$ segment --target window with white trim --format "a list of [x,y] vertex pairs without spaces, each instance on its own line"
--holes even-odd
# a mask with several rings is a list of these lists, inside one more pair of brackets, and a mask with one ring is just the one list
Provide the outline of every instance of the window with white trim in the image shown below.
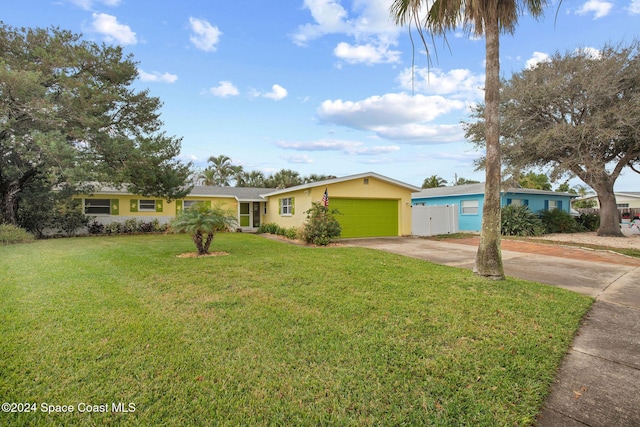
[[293,211],[293,202],[292,198],[283,198],[282,200],[281,198],[280,209],[280,214],[283,215],[292,215]]
[[111,213],[111,199],[84,199],[84,210],[85,214],[110,215]]
[[478,200],[461,200],[461,214],[466,215],[477,215],[479,212],[479,204]]
[[183,209],[185,210],[199,203],[203,203],[203,201],[199,200],[183,200]]
[[528,200],[522,199],[509,199],[509,203],[507,204],[514,206],[528,206]]
[[549,200],[548,203],[548,210],[553,210],[558,208],[558,201],[554,200]]
[[151,211],[155,212],[156,210],[156,204],[155,200],[149,199],[142,199],[138,201],[139,205],[139,211]]

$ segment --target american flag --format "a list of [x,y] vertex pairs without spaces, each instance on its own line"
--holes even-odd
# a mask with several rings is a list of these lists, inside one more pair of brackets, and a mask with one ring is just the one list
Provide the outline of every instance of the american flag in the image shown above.
[[323,195],[322,200],[321,202],[324,207],[328,207],[329,205],[329,199],[328,192],[328,188],[325,188],[325,191]]

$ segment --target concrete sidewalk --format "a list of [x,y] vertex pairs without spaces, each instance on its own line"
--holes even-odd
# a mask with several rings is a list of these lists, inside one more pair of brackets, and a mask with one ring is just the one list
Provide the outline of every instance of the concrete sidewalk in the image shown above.
[[[594,252],[591,260],[587,252],[579,257],[553,256],[553,250],[548,246],[530,253],[511,244],[512,250],[502,250],[505,273],[509,276],[557,286],[595,297],[596,301],[585,318],[576,338],[562,363],[550,395],[538,419],[538,427],[575,426],[609,427],[640,426],[640,263],[622,256],[614,255],[605,261]],[[451,266],[472,269],[477,247],[448,241],[437,241],[408,237],[395,238],[345,239],[343,245],[373,248]]]

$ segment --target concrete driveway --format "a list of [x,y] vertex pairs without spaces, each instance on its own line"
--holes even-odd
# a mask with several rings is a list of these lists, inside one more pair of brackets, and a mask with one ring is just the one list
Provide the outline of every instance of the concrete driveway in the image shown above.
[[[610,253],[550,245],[502,240],[504,271],[509,276],[557,286],[594,297],[596,301],[585,318],[577,335],[559,370],[555,384],[538,419],[538,427],[569,426],[591,426],[595,427],[624,426],[640,426],[640,260]],[[437,241],[411,237],[388,238],[346,239],[341,241],[341,245],[363,247],[386,251],[449,266],[473,269],[478,242],[453,240]]]

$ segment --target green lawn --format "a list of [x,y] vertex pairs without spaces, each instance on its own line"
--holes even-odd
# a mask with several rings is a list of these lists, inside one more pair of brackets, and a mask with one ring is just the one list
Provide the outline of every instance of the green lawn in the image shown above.
[[[272,241],[259,236],[238,233],[218,235],[211,249],[230,253],[226,256],[180,259],[176,255],[196,249],[187,235],[163,235],[60,239],[0,247],[0,394],[3,402],[35,404],[36,413],[0,413],[0,426],[67,425],[154,425],[329,426],[527,425],[533,422],[578,324],[593,300],[568,291],[521,280],[486,281],[469,272],[363,248],[308,248]],[[73,405],[73,413],[42,413],[49,405]],[[105,405],[89,408],[106,412],[86,412],[86,405]]]

